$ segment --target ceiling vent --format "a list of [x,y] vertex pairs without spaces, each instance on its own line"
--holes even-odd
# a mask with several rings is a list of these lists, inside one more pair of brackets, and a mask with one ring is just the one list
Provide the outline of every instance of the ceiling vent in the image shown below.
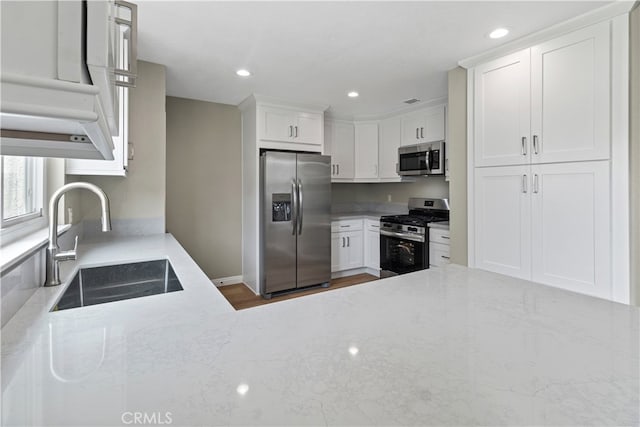
[[410,98],[412,99],[408,99],[402,102],[406,103],[404,104],[409,104],[409,105],[413,104],[420,101],[418,100],[420,99],[414,98]]

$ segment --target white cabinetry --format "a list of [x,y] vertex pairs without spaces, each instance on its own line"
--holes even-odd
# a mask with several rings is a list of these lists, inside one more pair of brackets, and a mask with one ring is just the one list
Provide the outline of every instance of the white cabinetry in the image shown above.
[[430,225],[429,230],[429,261],[430,267],[439,267],[450,263],[450,256],[449,229],[433,228]]
[[610,192],[609,167],[608,161],[598,161],[524,166],[515,166],[484,168],[476,168],[475,175],[475,255],[477,267],[591,295],[608,298],[611,293],[609,190]]
[[401,122],[402,135],[401,138],[401,145],[409,145],[428,142],[442,141],[445,140],[445,105],[440,105],[409,113],[402,117]]
[[398,116],[380,121],[379,128],[378,164],[378,177],[382,180],[396,180],[400,177],[397,173],[398,149],[400,145],[401,131],[401,120]]
[[357,219],[355,220],[342,220],[332,222],[332,262],[331,271],[334,272],[353,269],[362,267],[364,262],[364,255],[363,251],[364,247],[363,219]]
[[370,179],[378,179],[378,126],[377,122],[355,122],[355,178]]
[[475,68],[474,97],[475,128],[474,132],[475,166],[492,166],[608,159],[610,152],[610,48],[609,21],[582,29],[522,51],[479,66]]
[[114,148],[113,153],[114,160],[65,159],[65,172],[69,175],[93,175],[126,176],[128,164],[129,132],[129,114],[129,88],[117,88],[120,92],[119,100],[120,104],[119,113],[119,132],[118,136],[113,137]]
[[321,152],[324,140],[324,120],[322,111],[302,111],[297,108],[284,105],[275,105],[268,103],[259,103],[257,108],[258,120],[258,138],[262,148],[302,150],[308,151]]
[[366,267],[376,271],[379,277],[380,263],[380,225],[379,220],[365,219],[365,227],[364,236],[365,240],[364,245],[365,250],[364,263],[365,267]]
[[339,182],[343,180],[351,181],[354,177],[354,168],[355,164],[354,149],[355,140],[354,133],[354,124],[351,122],[328,120],[325,123],[325,154],[331,155],[331,172],[332,182]]

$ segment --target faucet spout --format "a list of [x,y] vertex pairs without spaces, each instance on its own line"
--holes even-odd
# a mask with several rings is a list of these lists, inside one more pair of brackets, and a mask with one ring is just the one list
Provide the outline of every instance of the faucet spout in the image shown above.
[[85,189],[91,191],[98,196],[101,204],[101,217],[102,231],[106,232],[111,230],[110,210],[109,199],[102,189],[93,184],[85,182],[73,182],[65,185],[59,188],[52,196],[49,203],[49,242],[46,251],[46,277],[44,286],[55,286],[61,284],[59,276],[59,261],[76,259],[76,255],[75,247],[73,250],[61,252],[57,240],[58,206],[60,198],[67,192],[74,189]]

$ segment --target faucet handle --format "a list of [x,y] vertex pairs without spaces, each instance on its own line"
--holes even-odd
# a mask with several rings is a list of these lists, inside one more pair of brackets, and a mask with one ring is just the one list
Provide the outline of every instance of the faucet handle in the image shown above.
[[66,251],[58,252],[54,257],[56,261],[60,261],[75,260],[77,255],[78,235],[76,235],[75,239],[74,248],[71,250]]

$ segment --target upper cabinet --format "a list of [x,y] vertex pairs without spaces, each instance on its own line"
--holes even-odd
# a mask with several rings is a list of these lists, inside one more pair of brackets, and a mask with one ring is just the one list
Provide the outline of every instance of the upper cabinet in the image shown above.
[[332,182],[352,181],[355,175],[355,133],[354,124],[351,122],[332,120],[325,121],[325,154],[331,155],[331,174]]
[[474,116],[475,166],[492,166],[608,159],[610,154],[610,45],[609,22],[604,22],[568,34],[511,55],[476,67],[474,77]]
[[323,113],[315,111],[301,111],[298,109],[281,106],[263,105],[258,108],[259,133],[258,139],[267,143],[280,142],[291,144],[300,144],[316,146],[316,148],[310,148],[311,151],[322,151],[317,147],[322,147],[323,143]]
[[401,145],[409,145],[427,142],[445,141],[445,105],[440,105],[409,113],[401,118],[402,126]]
[[378,122],[355,122],[355,177],[363,179],[378,179]]
[[393,117],[380,121],[379,125],[378,156],[379,160],[378,165],[378,176],[381,180],[394,179],[398,179],[397,169],[398,159],[398,149],[400,145],[401,131],[401,119],[398,117]]
[[0,154],[55,157],[101,159],[113,159],[113,137],[119,135],[120,100],[118,86],[132,87],[135,81],[136,49],[136,5],[121,1],[96,1],[86,2],[76,1],[26,2],[2,2],[2,9],[2,61],[0,110],[2,126],[2,142]]

